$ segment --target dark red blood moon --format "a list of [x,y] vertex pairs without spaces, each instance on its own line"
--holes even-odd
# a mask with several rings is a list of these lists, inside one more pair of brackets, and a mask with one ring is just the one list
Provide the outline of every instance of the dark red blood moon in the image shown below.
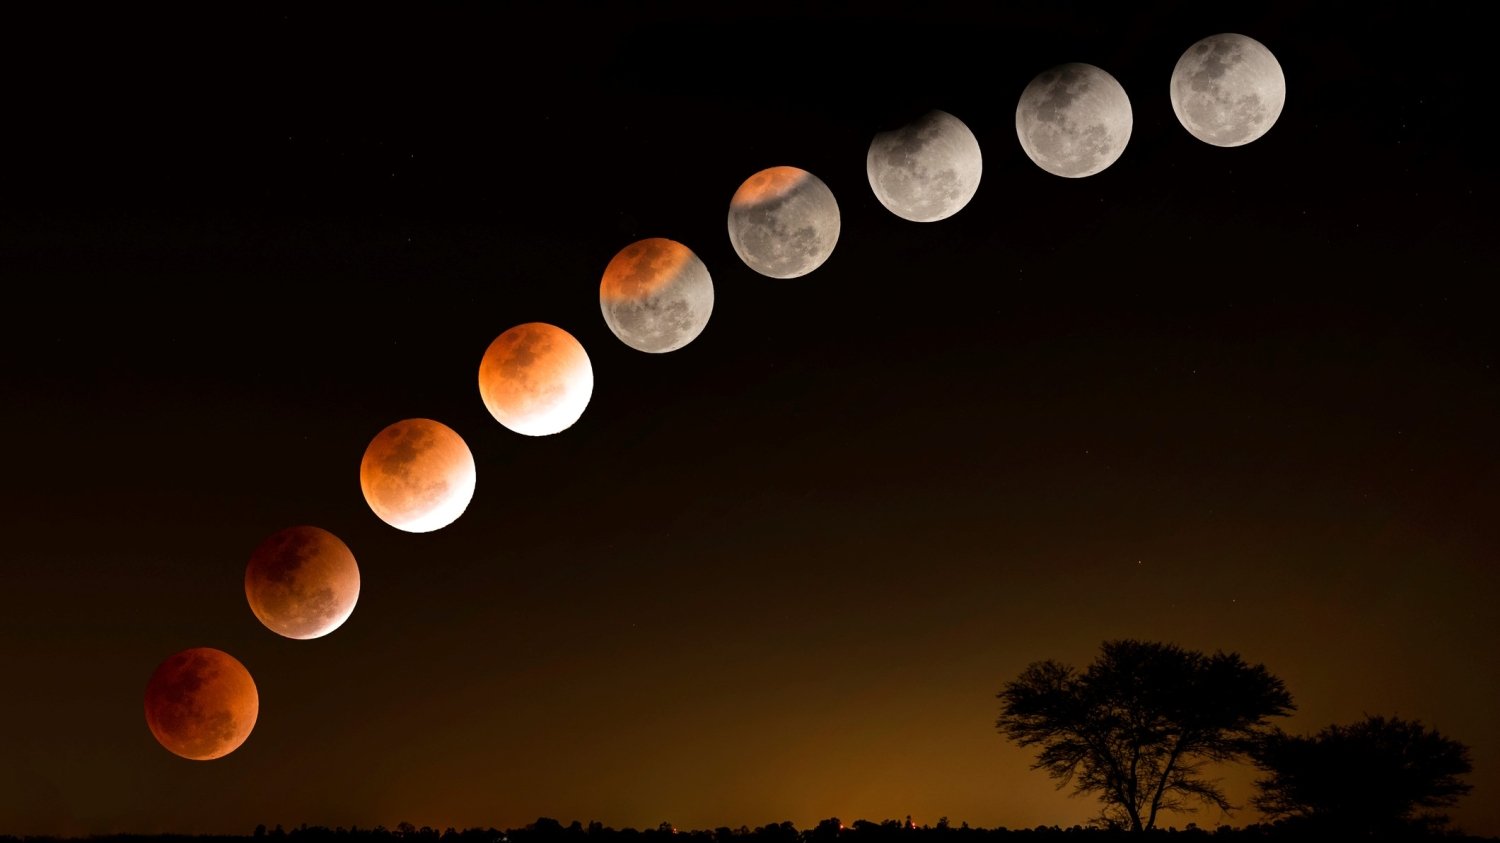
[[187,649],[170,656],[157,667],[148,683],[145,696],[145,716],[151,732],[164,747],[175,754],[193,760],[209,760],[223,757],[243,744],[255,725],[258,714],[258,692],[248,671],[235,657],[214,648],[200,647]]
[[251,609],[266,627],[283,636],[295,639],[312,639],[328,634],[339,627],[351,614],[359,597],[360,577],[356,561],[346,544],[332,533],[314,526],[295,526],[278,531],[261,542],[253,552],[246,568],[245,591]]

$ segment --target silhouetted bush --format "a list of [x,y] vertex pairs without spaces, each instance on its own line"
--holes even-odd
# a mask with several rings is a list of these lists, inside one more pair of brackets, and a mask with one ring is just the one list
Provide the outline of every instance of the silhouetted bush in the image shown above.
[[1256,763],[1268,774],[1257,782],[1256,807],[1270,817],[1283,819],[1282,826],[1314,833],[1388,837],[1439,832],[1448,822],[1447,816],[1432,810],[1453,805],[1472,788],[1459,778],[1472,770],[1467,747],[1415,721],[1371,716],[1348,726],[1332,725],[1309,737],[1291,736],[1279,731],[1267,737],[1255,751]]

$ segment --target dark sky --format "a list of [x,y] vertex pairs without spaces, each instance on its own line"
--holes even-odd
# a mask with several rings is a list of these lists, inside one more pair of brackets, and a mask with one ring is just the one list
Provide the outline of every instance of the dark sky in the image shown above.
[[[1135,637],[1237,652],[1284,678],[1299,707],[1294,732],[1379,713],[1418,719],[1473,747],[1475,792],[1453,814],[1471,832],[1500,834],[1500,614],[1500,412],[1492,52],[1464,4],[940,3],[574,5],[560,2],[315,13],[248,3],[169,14],[127,9],[8,14],[0,191],[4,461],[0,585],[0,833],[247,832],[256,824],[515,826],[538,818],[689,827],[894,817],[1015,826],[1086,821],[1095,803],[1069,798],[994,731],[1000,685],[1039,658],[1087,664],[1105,638]],[[1035,73],[1069,60],[1106,68],[1131,96],[1135,130],[1121,160],[1089,179],[1055,178],[1024,157],[1013,129],[1016,98]],[[423,415],[464,435],[478,463],[478,492],[460,520],[433,534],[402,534],[373,517],[357,486],[362,449],[389,422]],[[1287,109],[1266,137],[1239,149],[1214,148],[1189,137],[1171,113],[1166,81],[1186,46],[1218,31],[1249,34],[1273,50],[1288,77]],[[350,621],[326,638],[292,642],[264,629],[245,605],[243,567],[263,537],[297,523],[331,529],[358,557],[364,589]],[[650,235],[687,243],[712,272],[717,302],[706,331],[680,352],[647,356],[616,341],[598,311],[599,276],[619,248]],[[248,666],[261,692],[260,722],[241,749],[216,762],[186,762],[156,744],[141,714],[146,679],[165,656],[192,645],[224,648]],[[475,386],[479,357],[500,331],[528,320],[561,325],[588,348],[597,388],[580,422],[552,438],[520,437],[488,416]],[[811,170],[835,192],[843,230],[830,261],[799,280],[762,278],[740,263],[725,235],[729,196],[751,172],[783,163]],[[863,170],[870,138],[934,107],[965,120],[985,153],[978,196],[951,220],[910,224],[877,204]],[[1248,797],[1248,773],[1227,770],[1234,800]]]

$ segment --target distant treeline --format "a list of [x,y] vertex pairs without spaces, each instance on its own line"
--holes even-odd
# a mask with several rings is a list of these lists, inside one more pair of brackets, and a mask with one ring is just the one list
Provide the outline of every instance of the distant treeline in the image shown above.
[[[915,825],[911,820],[855,821],[846,825],[835,818],[825,819],[809,829],[798,829],[791,821],[749,827],[685,830],[664,822],[654,828],[612,828],[597,822],[563,824],[555,819],[541,818],[525,827],[509,829],[479,828],[440,830],[403,823],[394,828],[328,827],[303,825],[291,828],[258,826],[250,835],[97,835],[79,838],[0,836],[0,843],[65,843],[84,840],[94,843],[320,843],[325,840],[340,843],[729,843],[967,843],[983,843],[997,839],[1066,837],[1101,841],[1149,838],[1210,839],[1217,841],[1258,840],[1328,843],[1328,835],[1308,834],[1273,824],[1255,824],[1243,827],[1223,825],[1208,830],[1190,822],[1186,827],[1137,832],[1078,825],[1010,829],[1003,826],[989,829],[950,824],[946,816],[933,825]],[[1437,836],[1448,842],[1500,843],[1500,838],[1470,836],[1449,832]]]

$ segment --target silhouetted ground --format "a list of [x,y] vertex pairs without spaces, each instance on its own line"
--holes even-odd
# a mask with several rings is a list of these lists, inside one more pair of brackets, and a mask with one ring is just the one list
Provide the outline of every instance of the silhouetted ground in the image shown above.
[[[944,818],[935,826],[916,826],[897,820],[874,822],[861,819],[845,825],[834,819],[825,820],[810,829],[798,829],[791,822],[771,823],[762,826],[700,830],[677,829],[667,823],[648,829],[606,827],[599,823],[565,825],[548,817],[524,827],[513,829],[473,828],[464,830],[419,828],[403,823],[395,829],[302,826],[290,829],[258,827],[251,835],[98,835],[82,838],[0,836],[0,843],[60,843],[71,840],[86,840],[92,843],[315,843],[555,843],[823,843],[980,843],[997,839],[1040,838],[1080,838],[1097,841],[1168,837],[1176,839],[1315,841],[1322,843],[1350,838],[1338,834],[1302,832],[1272,825],[1206,828],[1168,828],[1140,834],[1080,826],[1041,826],[1023,829],[969,827],[966,823],[954,827]],[[1496,843],[1500,837],[1480,837],[1451,832],[1436,835],[1392,837],[1378,839],[1434,839]]]

